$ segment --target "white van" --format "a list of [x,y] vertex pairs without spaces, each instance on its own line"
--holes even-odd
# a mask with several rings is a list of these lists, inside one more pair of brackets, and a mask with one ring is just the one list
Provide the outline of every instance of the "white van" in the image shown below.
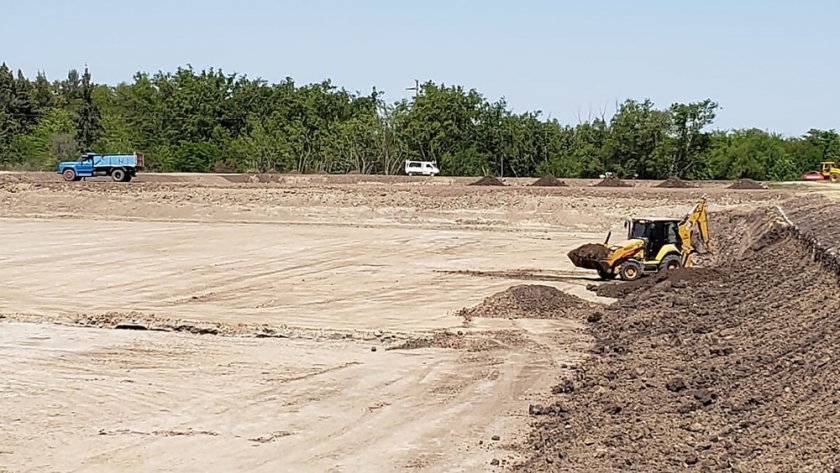
[[439,175],[440,172],[435,163],[426,161],[405,161],[405,173],[410,176],[418,175],[431,176]]

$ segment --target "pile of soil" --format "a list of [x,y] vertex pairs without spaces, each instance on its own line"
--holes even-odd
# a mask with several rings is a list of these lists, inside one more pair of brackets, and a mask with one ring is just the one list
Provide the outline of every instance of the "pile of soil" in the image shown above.
[[563,292],[553,287],[542,285],[518,285],[486,298],[483,302],[472,308],[461,309],[457,314],[468,320],[474,318],[524,318],[547,319],[565,318],[580,314],[593,308],[592,304],[578,297]]
[[659,188],[686,188],[693,187],[689,183],[683,180],[676,176],[673,176],[656,186]]
[[473,182],[467,185],[474,186],[504,186],[504,183],[498,179],[492,176],[485,176],[477,181]]
[[461,332],[440,331],[428,336],[411,338],[399,344],[386,348],[386,350],[412,350],[428,348],[437,348],[463,350],[470,352],[480,352],[503,348],[508,349],[512,346],[522,346],[528,343],[527,339],[519,331],[495,331],[480,335],[468,334]]
[[567,255],[576,267],[584,260],[597,260],[608,257],[609,251],[607,247],[601,244],[585,244],[569,252]]
[[627,297],[632,294],[644,298],[641,294],[653,290],[688,289],[695,283],[699,281],[703,282],[711,280],[721,281],[727,276],[727,272],[721,268],[688,267],[668,271],[664,271],[630,282],[616,282],[597,286],[594,291],[598,296],[619,299]]
[[[740,252],[749,257],[729,257],[718,276],[705,278],[696,270],[675,271],[666,278],[683,278],[685,290],[670,280],[670,287],[634,294],[608,307],[600,319],[591,319],[590,331],[596,340],[595,355],[583,363],[573,379],[556,388],[546,403],[563,409],[532,410],[535,429],[528,446],[534,457],[520,468],[527,471],[831,471],[840,464],[836,418],[840,418],[840,363],[836,362],[840,336],[840,299],[836,294],[839,274],[813,259],[813,249],[789,232],[765,232],[744,251],[741,244],[724,249],[731,256]],[[833,235],[831,204],[823,204],[816,212],[809,231],[811,235]],[[746,216],[743,222],[733,217],[734,231],[755,226]],[[791,211],[790,219],[796,223],[797,211]]]
[[611,176],[604,179],[600,182],[594,185],[597,187],[632,187],[632,185],[625,182],[615,176]]
[[754,190],[761,190],[766,188],[763,184],[751,179],[745,178],[737,181],[728,187],[728,189]]
[[531,184],[531,186],[546,187],[555,187],[568,186],[565,182],[557,179],[552,175],[547,175],[538,179],[538,180]]

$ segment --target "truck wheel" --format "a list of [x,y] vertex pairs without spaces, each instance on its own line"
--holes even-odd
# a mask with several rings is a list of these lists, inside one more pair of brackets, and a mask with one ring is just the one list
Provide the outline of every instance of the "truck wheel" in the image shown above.
[[121,170],[122,169],[117,169],[112,172],[112,179],[116,182],[124,182],[126,174],[125,171]]
[[66,169],[62,174],[64,180],[67,181],[73,181],[77,180],[76,177],[75,171],[72,169]]
[[829,177],[830,182],[835,183],[840,182],[840,174],[836,173],[831,173]]

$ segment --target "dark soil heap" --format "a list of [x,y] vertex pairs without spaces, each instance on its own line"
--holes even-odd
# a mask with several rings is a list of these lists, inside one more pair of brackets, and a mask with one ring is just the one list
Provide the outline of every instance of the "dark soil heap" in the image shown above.
[[591,333],[597,340],[595,354],[579,368],[576,378],[557,387],[547,404],[558,408],[530,410],[536,426],[528,448],[535,456],[520,468],[525,471],[729,471],[836,471],[840,463],[840,365],[837,361],[840,337],[840,299],[837,295],[838,273],[821,256],[831,251],[817,251],[821,238],[838,238],[831,226],[831,205],[823,201],[822,206],[792,210],[788,215],[793,222],[810,215],[807,237],[773,220],[762,222],[767,232],[748,217],[731,216],[729,226],[715,226],[716,235],[733,233],[756,238],[745,244],[732,241],[718,246],[727,264],[719,271],[694,269],[675,272],[607,308],[600,319],[591,319]]
[[688,188],[693,187],[688,182],[684,181],[678,177],[674,176],[664,181],[656,186],[659,188]]
[[473,318],[525,318],[548,319],[564,318],[587,311],[593,308],[592,304],[580,298],[563,292],[553,287],[542,285],[518,285],[486,298],[483,302],[472,308],[461,309],[457,314],[468,319]]
[[598,296],[620,299],[633,295],[644,298],[642,294],[650,290],[663,290],[671,288],[685,288],[693,282],[709,280],[722,280],[728,274],[725,270],[716,268],[690,267],[688,268],[681,268],[669,271],[664,271],[630,282],[618,282],[599,285],[595,291]]
[[604,179],[595,185],[597,187],[632,187],[632,185],[625,182],[615,176],[611,176]]
[[609,253],[608,248],[600,244],[585,244],[569,252],[567,255],[576,267],[584,260],[598,260],[607,257]]
[[546,187],[564,187],[568,185],[564,182],[557,179],[552,175],[547,175],[538,179],[538,180],[531,184],[531,186]]
[[472,186],[504,186],[505,184],[497,178],[490,176],[485,176],[477,181],[473,182],[468,185]]
[[755,181],[751,179],[745,178],[737,181],[728,187],[728,189],[754,190],[761,190],[766,188],[759,182]]

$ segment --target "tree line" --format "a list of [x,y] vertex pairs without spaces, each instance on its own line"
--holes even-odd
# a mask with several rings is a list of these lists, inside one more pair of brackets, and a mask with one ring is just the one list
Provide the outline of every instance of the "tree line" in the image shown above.
[[131,82],[113,86],[93,83],[90,71],[71,70],[65,79],[51,81],[41,72],[33,80],[3,64],[0,68],[0,169],[54,170],[60,161],[76,159],[81,152],[112,153],[144,152],[148,170],[172,172],[305,172],[399,174],[406,159],[436,161],[444,175],[595,177],[605,172],[644,179],[663,179],[674,175],[686,179],[735,179],[780,180],[797,179],[804,171],[817,169],[821,160],[840,160],[840,135],[834,130],[810,130],[804,136],[790,137],[758,129],[710,130],[720,108],[711,98],[659,108],[651,100],[625,100],[610,118],[594,117],[573,125],[542,117],[541,111],[514,113],[503,99],[492,102],[475,90],[426,82],[414,97],[390,103],[375,88],[368,94],[352,93],[327,81],[300,85],[290,78],[274,83],[213,69],[198,71],[189,66],[170,73],[137,73]]

